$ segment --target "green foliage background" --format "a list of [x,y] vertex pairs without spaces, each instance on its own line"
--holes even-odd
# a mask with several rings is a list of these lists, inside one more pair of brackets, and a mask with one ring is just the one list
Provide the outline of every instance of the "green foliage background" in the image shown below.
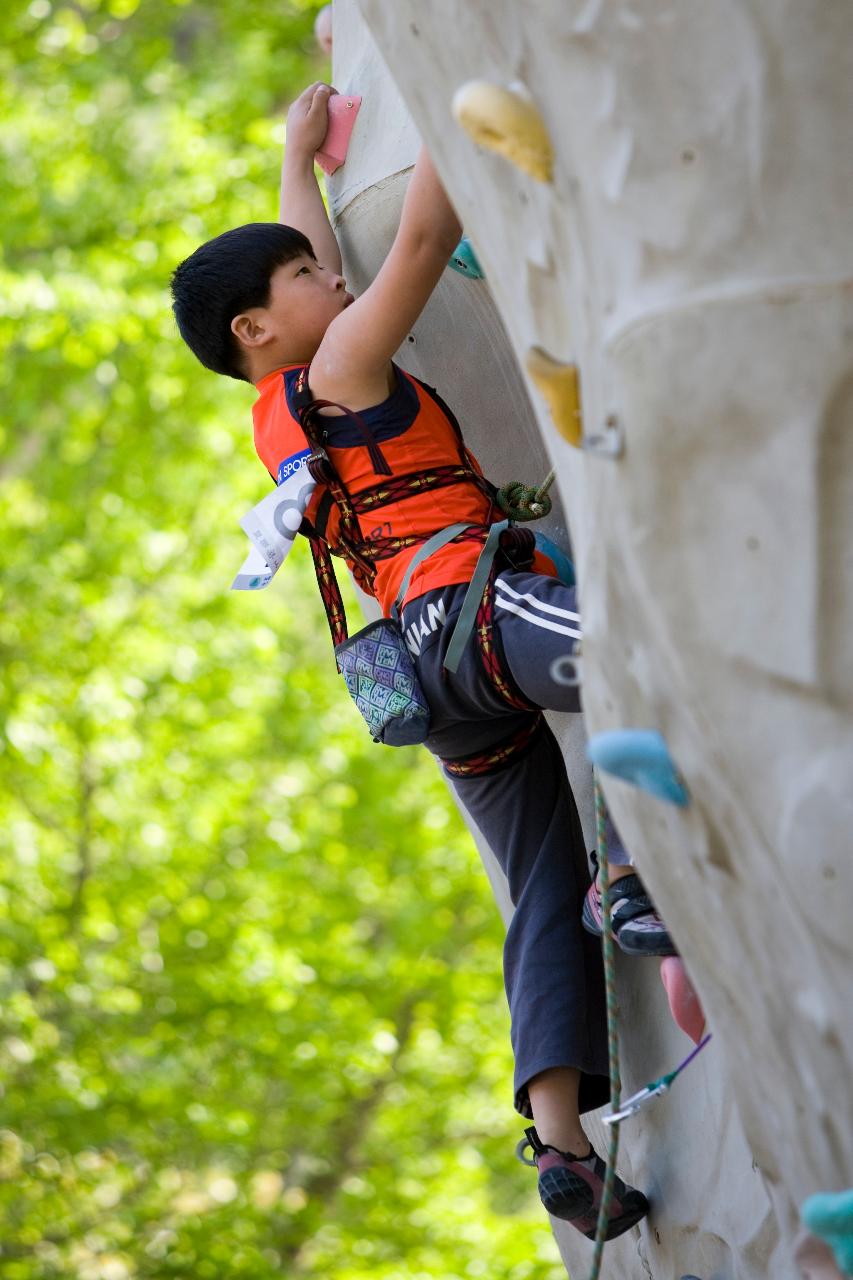
[[315,4],[139,0],[13,1],[0,12],[3,255],[0,270],[3,686],[0,973],[0,1275],[3,1280],[304,1276],[338,1280],[480,1276],[498,1280],[551,1280],[564,1274],[529,1176],[511,1157],[520,1126],[511,1109],[511,1068],[500,974],[501,929],[477,856],[428,757],[374,748],[337,684],[309,563],[298,556],[267,593],[228,595],[227,586],[246,549],[236,519],[266,491],[248,429],[251,390],[204,373],[177,341],[165,286],[173,266],[203,239],[246,220],[275,218],[283,110],[306,81],[329,74],[310,38]]

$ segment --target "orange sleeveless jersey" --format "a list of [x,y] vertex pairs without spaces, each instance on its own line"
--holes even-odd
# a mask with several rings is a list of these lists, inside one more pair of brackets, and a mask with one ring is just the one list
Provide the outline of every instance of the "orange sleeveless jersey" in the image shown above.
[[[459,464],[462,448],[452,424],[443,409],[416,380],[395,366],[398,384],[385,403],[359,412],[370,424],[395,477],[438,466]],[[489,498],[470,482],[457,482],[430,492],[403,497],[359,519],[364,538],[410,536],[425,539],[447,525],[457,522],[486,525],[494,518]],[[257,453],[273,478],[277,480],[281,463],[306,449],[306,438],[288,403],[289,375],[305,367],[295,364],[267,375],[257,384],[258,398],[253,408],[254,440]],[[384,479],[374,471],[366,445],[353,433],[347,417],[329,416],[322,419],[330,432],[325,447],[334,468],[351,495],[374,487]],[[481,549],[479,542],[449,543],[416,569],[405,599],[412,600],[430,590],[470,581]],[[387,617],[414,549],[409,548],[391,557],[377,560],[373,593]],[[340,519],[333,503],[324,534],[332,546],[336,543]],[[326,486],[317,485],[305,516],[313,523]],[[533,568],[553,572],[548,561],[537,553]],[[467,462],[479,472],[478,463],[468,453]]]

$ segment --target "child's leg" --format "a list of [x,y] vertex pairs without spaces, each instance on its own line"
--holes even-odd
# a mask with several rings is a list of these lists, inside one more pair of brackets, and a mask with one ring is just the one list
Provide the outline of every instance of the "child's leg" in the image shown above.
[[[492,684],[476,645],[468,644],[457,673],[448,678],[442,663],[465,590],[458,587],[436,603],[430,592],[405,608],[404,624],[418,651],[418,671],[430,704],[433,725],[428,748],[444,762],[466,759],[462,772],[448,765],[449,780],[504,871],[515,910],[506,934],[504,968],[515,1060],[515,1099],[517,1109],[543,1127],[544,1139],[531,1129],[530,1142],[539,1171],[540,1193],[547,1208],[586,1232],[595,1229],[593,1202],[600,1196],[603,1162],[593,1154],[579,1162],[589,1150],[579,1114],[604,1104],[609,1094],[606,1024],[600,945],[581,928],[580,908],[590,880],[584,839],[559,746],[543,721],[520,751],[503,758],[497,749],[508,739],[537,725],[530,713],[510,711]],[[625,1230],[647,1210],[643,1197],[620,1184],[608,1227],[610,1236]],[[482,752],[483,772],[471,772],[473,752]],[[446,615],[446,625],[428,621]]]
[[[526,1134],[539,1175],[539,1194],[546,1208],[593,1239],[605,1172],[604,1161],[594,1152],[581,1126],[580,1112],[599,1105],[609,1090],[603,1075],[607,1059],[599,945],[579,928],[579,902],[588,878],[582,833],[559,746],[545,723],[526,750],[497,772],[473,778],[450,778],[461,800],[481,830],[505,872],[515,910],[505,941],[504,966],[515,1058],[516,1107],[524,1114],[532,1115],[536,1126]],[[649,1209],[644,1196],[617,1178],[605,1235],[610,1240],[632,1227]]]
[[[633,866],[629,855],[623,844],[618,831],[608,810],[605,816],[605,838],[607,842],[609,877],[611,883],[633,872]],[[596,883],[600,888],[600,874],[596,872]]]
[[591,1147],[580,1120],[578,1095],[582,1072],[575,1068],[558,1066],[546,1070],[527,1082],[527,1089],[532,1115],[540,1140],[545,1144],[555,1146],[558,1150],[571,1152],[580,1158],[585,1158],[590,1154]]
[[[579,1139],[578,1100],[583,1111],[602,1105],[609,1095],[606,1023],[600,945],[585,933],[578,918],[590,877],[583,834],[559,746],[544,721],[523,750],[497,765],[471,775],[448,769],[448,779],[470,817],[479,828],[505,874],[515,911],[505,939],[504,968],[516,1065],[515,1083],[516,1105],[523,1115],[530,1116],[527,1082],[548,1070],[561,1067],[584,1073],[580,1083],[564,1091],[568,1126]],[[448,591],[440,601],[447,623],[428,632],[417,658],[418,672],[431,706],[432,730],[426,746],[444,762],[486,752],[535,722],[532,712],[510,710],[491,682],[473,638],[466,648],[457,673],[449,678],[442,663],[466,589],[461,587]],[[422,636],[423,621],[439,611],[430,592],[404,609],[406,634]]]
[[516,1105],[523,1114],[529,1114],[527,1082],[552,1068],[570,1068],[586,1073],[580,1085],[564,1091],[565,1125],[579,1139],[578,1087],[582,1109],[600,1105],[608,1095],[606,1028],[600,946],[580,928],[580,912],[588,880],[583,836],[558,744],[545,722],[525,750],[497,771],[473,777],[450,777],[451,785],[493,852],[507,879],[510,897],[515,907],[504,944],[504,970],[514,1052]]
[[[496,578],[494,626],[508,667],[521,692],[534,703],[551,710],[580,711],[580,689],[566,684],[566,658],[573,653],[580,639],[581,630],[576,588],[566,586],[558,580],[541,574],[504,572]],[[677,953],[668,932],[636,874],[630,858],[608,813],[605,821],[610,880],[620,884],[613,919],[615,939],[627,954],[669,956]],[[598,937],[604,931],[601,911],[600,878],[598,873],[586,896],[583,912],[584,928]]]

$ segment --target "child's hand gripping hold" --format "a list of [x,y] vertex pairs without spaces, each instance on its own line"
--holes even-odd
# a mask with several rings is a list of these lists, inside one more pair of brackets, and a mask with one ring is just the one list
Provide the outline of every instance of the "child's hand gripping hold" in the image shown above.
[[336,91],[333,87],[322,82],[315,82],[305,89],[289,108],[286,124],[286,145],[288,150],[297,152],[300,157],[313,157],[323,142],[329,126],[328,100]]

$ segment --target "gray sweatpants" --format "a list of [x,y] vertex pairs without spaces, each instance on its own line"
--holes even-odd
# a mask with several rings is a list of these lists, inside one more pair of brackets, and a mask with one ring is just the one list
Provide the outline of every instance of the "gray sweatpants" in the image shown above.
[[[515,1108],[530,1116],[526,1083],[548,1067],[571,1066],[581,1069],[580,1111],[600,1107],[609,1097],[606,1021],[600,943],[581,927],[582,900],[591,879],[583,835],[561,751],[545,722],[526,748],[492,773],[449,780],[462,804],[486,840],[506,876],[515,911],[504,944],[504,970],[515,1062]],[[402,625],[431,709],[431,732],[425,746],[440,759],[451,760],[490,749],[529,724],[534,713],[510,709],[487,679],[475,637],[470,638],[456,674],[444,670],[443,660],[466,589],[465,585],[428,592],[405,606]],[[579,712],[578,690],[556,682],[551,675],[551,662],[572,652],[580,631],[575,589],[540,574],[508,571],[497,576],[493,632],[503,666],[528,700],[546,709]],[[616,864],[629,862],[613,825],[608,821],[608,855]]]

